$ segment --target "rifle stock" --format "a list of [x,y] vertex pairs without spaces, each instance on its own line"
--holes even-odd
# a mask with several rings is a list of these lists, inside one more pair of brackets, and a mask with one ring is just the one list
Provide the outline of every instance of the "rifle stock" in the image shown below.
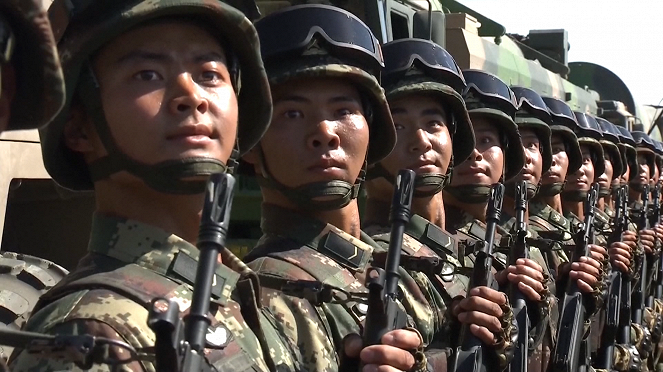
[[[582,293],[578,288],[576,281],[569,279],[563,301],[558,329],[558,340],[552,356],[552,363],[554,372],[575,372],[586,367],[585,363],[580,363],[581,356],[588,348],[586,344],[583,351],[583,329],[586,313]],[[594,183],[588,193],[584,206],[584,221],[582,230],[576,236],[576,248],[573,261],[577,262],[583,256],[590,256],[589,246],[593,241],[593,236],[595,208],[598,197],[598,184]]]
[[211,321],[208,316],[214,274],[216,270],[219,252],[224,248],[230,217],[235,180],[229,173],[211,174],[206,190],[197,245],[200,251],[190,311],[182,320],[179,316],[179,306],[173,299],[157,298],[152,301],[147,325],[155,332],[156,366],[157,371],[167,371],[180,372],[185,371],[204,372],[213,371],[204,354],[206,343],[205,338]]
[[[504,192],[504,185],[497,184],[492,187],[486,214],[486,229],[485,238],[481,248],[475,252],[476,254],[475,264],[468,288],[468,292],[473,288],[480,286],[486,286],[494,288],[496,283],[492,270],[493,248],[495,232],[500,219],[502,205]],[[482,342],[470,332],[469,325],[463,324],[461,329],[459,346],[456,350],[454,362],[454,371],[461,372],[485,372],[491,368],[490,363],[484,356],[484,350]],[[492,370],[496,370],[496,366],[492,366]]]
[[[413,198],[415,172],[405,169],[398,172],[390,214],[391,232],[388,252],[384,270],[372,267],[367,275],[369,279],[368,284],[369,293],[368,300],[368,308],[363,337],[365,346],[380,344],[382,336],[391,330],[406,327],[406,314],[402,311],[397,302],[398,296],[398,282],[400,278],[398,271],[405,228],[410,219],[412,196]],[[378,277],[370,276],[371,272],[378,273]]]

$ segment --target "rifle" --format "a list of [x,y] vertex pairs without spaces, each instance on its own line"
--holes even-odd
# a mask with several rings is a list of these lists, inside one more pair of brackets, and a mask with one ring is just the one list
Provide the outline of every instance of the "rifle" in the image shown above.
[[[640,269],[640,278],[633,292],[632,299],[632,322],[638,324],[642,324],[642,315],[644,310],[645,304],[646,282],[647,274],[647,254],[643,254],[641,258]],[[638,230],[649,229],[647,213],[649,198],[649,186],[645,184],[642,194],[643,203],[642,208],[639,212],[638,225]]]
[[[473,271],[468,288],[468,292],[473,288],[480,286],[496,287],[496,281],[492,272],[492,258],[495,232],[500,219],[504,192],[504,184],[496,184],[491,188],[491,192],[486,214],[486,229],[485,238],[482,247],[478,248],[475,252],[476,257]],[[481,340],[472,334],[467,324],[463,324],[460,335],[460,346],[456,350],[456,356],[453,370],[459,372],[486,372],[489,368],[490,362],[485,359],[483,353],[484,349]],[[497,367],[494,364],[493,370]]]
[[[649,295],[646,302],[648,306],[653,308],[654,298],[662,298],[663,294],[663,275],[660,271],[663,267],[663,255],[660,250],[661,247],[657,245],[655,251],[655,255],[658,255],[652,269],[652,281],[654,284],[653,288],[650,288]],[[652,212],[649,218],[649,224],[653,227],[659,223],[660,217],[660,201],[661,187],[660,183],[657,183],[654,189],[652,200]],[[658,236],[657,238],[657,244],[658,242]]]
[[[580,363],[581,353],[586,361],[589,356],[588,340],[582,340],[584,323],[586,316],[582,293],[578,288],[577,281],[569,279],[563,301],[559,320],[558,333],[558,340],[552,356],[553,367],[555,372],[576,372],[587,367],[587,362]],[[589,244],[593,244],[595,208],[598,196],[598,184],[594,183],[591,187],[584,205],[584,222],[582,228],[576,235],[576,248],[573,261],[578,262],[581,256],[590,256]]]
[[[612,370],[615,343],[620,329],[624,332],[623,325],[627,326],[628,338],[628,343],[630,343],[630,310],[623,310],[623,300],[624,290],[630,291],[630,280],[626,274],[613,270],[610,275],[609,287],[606,305],[606,318],[604,328],[601,337],[600,346],[598,353],[597,367],[601,369]],[[615,204],[615,215],[613,219],[613,229],[609,240],[609,244],[622,240],[622,234],[628,228],[627,223],[625,206],[626,194],[624,188],[619,187]],[[625,320],[623,317],[624,313],[626,316]]]
[[[528,313],[526,297],[518,288],[517,284],[511,283],[509,290],[509,296],[515,318],[518,325],[518,341],[515,348],[514,357],[509,366],[510,371],[519,372],[527,372],[528,362],[528,350],[530,322]],[[509,257],[510,265],[516,265],[516,261],[520,258],[529,258],[529,251],[526,240],[527,236],[527,229],[525,219],[524,221],[527,202],[526,195],[526,185],[525,181],[520,181],[516,186],[515,204],[516,218],[516,233],[514,246],[510,252]]]
[[[364,346],[380,344],[382,336],[389,331],[405,327],[407,318],[397,303],[398,295],[398,284],[400,277],[398,270],[400,264],[403,236],[411,215],[411,204],[413,196],[415,173],[407,169],[402,169],[398,174],[390,212],[390,219],[391,229],[389,247],[384,270],[374,267],[370,268],[367,274],[368,280],[367,287],[369,291],[368,298],[368,306],[363,337]],[[377,272],[378,276],[371,276],[371,272]]]
[[[659,248],[658,255],[658,267],[656,271],[656,285],[654,288],[654,298],[663,298],[663,272],[660,271],[663,270],[663,252],[660,251],[661,247],[657,247]],[[653,217],[650,221],[653,226],[659,223],[661,219],[661,184],[657,183],[654,190],[653,211]]]
[[216,270],[219,252],[224,248],[230,217],[235,180],[231,175],[224,173],[212,174],[207,185],[198,238],[197,246],[200,251],[190,311],[182,320],[179,316],[180,312],[176,301],[165,298],[157,298],[152,301],[148,318],[148,325],[155,333],[156,368],[158,371],[175,372],[185,371],[204,372],[216,370],[208,363],[204,353],[206,343],[205,338],[211,321],[208,316],[214,274]]

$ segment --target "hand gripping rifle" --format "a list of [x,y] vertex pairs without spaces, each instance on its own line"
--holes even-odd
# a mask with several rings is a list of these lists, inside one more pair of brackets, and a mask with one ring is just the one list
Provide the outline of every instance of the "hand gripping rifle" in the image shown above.
[[[613,360],[615,344],[617,340],[618,332],[624,332],[621,330],[622,322],[625,322],[629,334],[627,340],[630,344],[630,310],[622,309],[624,291],[630,291],[630,279],[627,274],[618,271],[613,269],[610,276],[605,316],[605,324],[601,336],[600,347],[598,351],[597,368],[608,370],[613,370]],[[622,234],[627,229],[626,206],[625,202],[626,196],[625,189],[620,187],[617,192],[617,196],[615,204],[615,214],[613,220],[613,228],[609,240],[609,244],[620,241],[622,241]],[[619,338],[624,338],[623,335]]]
[[[528,314],[526,297],[518,288],[517,284],[511,283],[509,290],[509,298],[512,305],[514,316],[518,325],[518,341],[515,348],[514,357],[509,366],[510,371],[515,372],[527,372],[528,362],[530,320]],[[521,258],[529,258],[529,251],[526,240],[527,236],[527,229],[525,219],[525,213],[527,204],[526,193],[526,185],[525,181],[521,181],[516,186],[515,204],[516,218],[516,231],[515,242],[510,252],[509,257],[510,265],[516,265],[516,261]]]
[[[396,181],[396,186],[393,196],[390,214],[391,232],[388,252],[384,270],[372,266],[367,274],[369,278],[367,285],[369,291],[368,298],[368,307],[363,337],[364,346],[380,344],[382,336],[389,331],[406,327],[406,315],[396,302],[399,296],[398,285],[400,277],[398,271],[405,228],[409,222],[411,214],[411,205],[414,188],[415,173],[407,169],[399,171]],[[372,273],[379,273],[377,277],[369,275]]]
[[[492,288],[496,288],[496,282],[492,270],[492,258],[495,232],[500,219],[504,192],[504,184],[497,184],[492,187],[486,214],[486,232],[483,246],[475,252],[476,257],[473,272],[469,284],[468,291],[479,286],[487,286]],[[498,369],[496,362],[491,362],[484,357],[484,349],[481,340],[472,334],[468,324],[463,324],[460,335],[460,345],[456,351],[455,365],[452,370],[458,372],[485,372],[492,368],[493,371]]]
[[[558,340],[552,358],[554,372],[576,372],[580,370],[586,370],[589,348],[586,342],[582,340],[586,313],[583,301],[583,296],[577,285],[577,281],[569,278],[561,310],[558,331]],[[582,229],[576,234],[576,248],[573,261],[578,262],[581,256],[590,256],[590,249],[589,245],[593,243],[595,208],[598,196],[598,183],[593,183],[584,205],[584,221]]]
[[229,223],[235,179],[231,175],[224,173],[212,174],[207,185],[198,238],[197,246],[200,251],[190,311],[182,320],[177,302],[166,298],[157,298],[152,301],[147,325],[155,332],[156,369],[161,372],[203,372],[216,370],[205,359],[206,335],[211,322],[208,317],[213,279],[217,265],[219,252],[224,248]]
[[[647,275],[647,254],[643,253],[641,258],[640,269],[640,278],[633,292],[632,299],[632,322],[638,324],[642,324],[642,316],[645,305],[645,299]],[[642,208],[639,212],[638,225],[638,230],[648,229],[649,228],[648,224],[649,222],[647,214],[649,199],[649,186],[645,185],[642,194],[643,203]]]

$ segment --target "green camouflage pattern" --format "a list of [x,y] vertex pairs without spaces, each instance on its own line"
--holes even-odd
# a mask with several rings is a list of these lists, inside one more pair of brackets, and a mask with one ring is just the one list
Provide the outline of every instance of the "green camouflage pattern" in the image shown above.
[[563,263],[569,262],[569,256],[567,252],[572,250],[571,247],[575,245],[570,228],[570,222],[561,214],[544,202],[538,201],[530,201],[528,206],[529,218],[529,227],[538,233],[542,231],[556,231],[560,233],[561,239],[557,239],[558,249],[554,249],[544,252],[549,263],[548,266],[555,279],[558,278],[558,266]]
[[[95,215],[89,247],[90,254],[81,261],[79,268],[57,285],[63,296],[42,300],[24,329],[30,331],[52,334],[91,335],[111,338],[128,343],[140,352],[154,346],[155,336],[147,325],[149,299],[144,303],[139,303],[119,291],[124,287],[151,295],[174,299],[180,305],[180,311],[186,314],[191,306],[193,283],[174,272],[174,262],[182,255],[189,256],[196,263],[198,252],[196,247],[178,237],[155,227],[132,220]],[[262,345],[255,333],[255,324],[250,328],[240,309],[236,285],[253,273],[237,259],[220,265],[216,272],[215,280],[220,286],[219,296],[213,296],[210,309],[213,316],[211,327],[221,331],[220,349],[208,349],[205,356],[217,369],[228,371],[269,371],[265,358],[271,358],[279,371],[299,371],[297,350],[272,323],[276,322],[271,314],[255,308],[267,345]],[[28,371],[81,370],[72,363],[56,359],[42,358],[18,350],[9,361],[14,371]],[[116,287],[106,286],[66,289],[98,274],[115,283]],[[122,371],[154,371],[153,355],[145,359],[122,366]],[[94,371],[112,371],[110,365],[95,365]],[[121,359],[122,351],[113,350]],[[264,355],[263,350],[269,350],[270,356]],[[164,288],[170,292],[164,294]]]
[[32,129],[44,126],[51,121],[63,106],[65,99],[65,87],[63,74],[58,56],[55,42],[46,10],[41,0],[3,0],[0,5],[0,12],[10,23],[14,33],[16,46],[10,61],[16,72],[17,90],[11,105],[11,111],[8,129],[12,130],[23,129]]
[[[362,334],[362,323],[366,314],[366,306],[355,298],[343,303],[323,303],[319,305],[297,296],[285,294],[282,287],[274,288],[267,284],[269,276],[294,280],[308,280],[319,281],[361,297],[368,293],[365,284],[369,260],[363,260],[353,267],[337,248],[339,244],[351,244],[355,256],[371,257],[374,251],[383,249],[365,233],[358,239],[331,225],[274,205],[264,204],[261,225],[264,234],[255,248],[245,258],[249,266],[260,275],[261,281],[268,288],[262,288],[262,303],[276,315],[276,319],[283,324],[289,337],[294,341],[301,351],[305,367],[312,371],[339,371],[343,338],[351,333]],[[444,325],[442,321],[444,302],[439,300],[434,305],[428,302],[435,291],[424,275],[411,276],[401,268],[399,286],[403,293],[401,303],[409,318],[409,325],[414,327],[421,333],[426,347],[443,331]]]
[[[93,186],[86,166],[80,155],[72,152],[63,142],[62,132],[70,113],[70,107],[83,69],[92,55],[107,43],[127,30],[140,24],[161,17],[181,16],[187,20],[193,19],[215,31],[227,42],[227,46],[238,58],[241,72],[238,96],[239,117],[237,142],[241,153],[248,151],[256,144],[268,128],[271,118],[272,104],[268,81],[261,58],[258,35],[251,22],[238,10],[220,1],[212,0],[125,0],[109,2],[93,2],[94,11],[86,10],[82,18],[53,17],[53,29],[63,35],[57,45],[65,77],[67,96],[64,108],[48,127],[40,131],[43,158],[46,169],[54,180],[64,187],[75,190],[91,190]],[[63,6],[64,0],[57,0],[51,7]]]
[[348,62],[330,55],[322,48],[312,45],[307,52],[311,55],[306,55],[279,63],[267,63],[266,66],[270,84],[273,88],[278,85],[296,79],[335,78],[346,79],[355,84],[370,102],[373,110],[373,119],[369,123],[370,129],[369,146],[367,158],[368,164],[374,164],[385,158],[394,148],[396,141],[396,133],[391,114],[384,91],[375,77],[363,69],[353,65]]

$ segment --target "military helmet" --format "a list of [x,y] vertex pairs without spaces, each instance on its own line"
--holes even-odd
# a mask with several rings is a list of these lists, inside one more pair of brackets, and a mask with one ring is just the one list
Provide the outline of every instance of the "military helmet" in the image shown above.
[[552,163],[551,131],[550,126],[552,122],[551,116],[546,105],[540,96],[534,91],[528,88],[516,86],[512,86],[511,88],[515,95],[518,103],[518,110],[516,113],[515,121],[519,128],[526,128],[532,130],[537,136],[540,142],[543,164],[542,173],[545,173],[550,167]]
[[505,154],[505,167],[504,182],[511,180],[521,172],[525,162],[521,139],[515,120],[515,116],[517,109],[517,102],[514,94],[507,84],[502,81],[498,77],[484,71],[471,69],[462,71],[467,85],[463,92],[463,96],[471,118],[478,117],[486,117],[497,126],[503,137],[503,147]]
[[604,153],[603,147],[599,141],[602,139],[602,133],[595,119],[590,114],[574,111],[574,112],[578,125],[574,130],[578,138],[579,144],[588,146],[592,151],[593,156],[592,157],[595,175],[595,179],[596,179],[605,172]]
[[13,130],[38,128],[50,122],[61,109],[65,100],[65,84],[55,43],[46,11],[42,5],[42,0],[5,0],[0,3],[0,44],[2,48],[0,52],[0,60],[4,63],[11,63],[16,71],[17,90],[12,103],[8,129]]
[[385,66],[382,82],[389,101],[414,93],[436,94],[452,116],[449,130],[452,138],[454,162],[457,164],[467,159],[474,150],[475,142],[474,134],[470,119],[461,93],[466,86],[462,72],[451,55],[444,49],[431,41],[420,39],[401,39],[387,43],[383,47]]
[[632,136],[629,130],[624,127],[615,124],[615,128],[619,134],[620,138],[621,144],[624,148],[626,156],[627,163],[629,167],[629,179],[636,177],[638,172],[637,157],[637,152],[635,148],[635,141]]
[[643,153],[647,158],[647,163],[651,171],[656,165],[656,145],[654,145],[654,141],[644,132],[637,130],[631,131],[631,133],[635,142],[635,151],[639,153]]
[[621,151],[619,145],[620,141],[617,132],[613,124],[605,119],[596,116],[596,120],[602,130],[603,138],[599,141],[604,148],[604,152],[610,152],[612,156],[611,162],[613,167],[613,179],[620,177],[623,173],[625,168],[626,156],[625,152]]
[[569,174],[576,172],[582,165],[582,156],[579,145],[578,140],[573,128],[578,126],[575,116],[571,108],[564,102],[558,99],[550,97],[541,97],[546,105],[551,116],[552,123],[550,127],[552,134],[560,135],[564,141],[567,154],[569,161],[567,172]]
[[[88,190],[93,188],[93,178],[81,155],[68,149],[63,140],[63,130],[69,116],[69,111],[76,90],[84,101],[87,111],[96,114],[95,125],[109,153],[114,146],[107,124],[98,123],[104,120],[101,102],[88,102],[98,98],[98,90],[89,63],[93,54],[109,42],[135,26],[161,17],[184,17],[204,24],[224,38],[225,45],[236,59],[240,69],[235,89],[238,96],[239,117],[237,143],[240,153],[246,152],[256,144],[267,129],[271,118],[271,96],[267,79],[259,53],[257,34],[251,23],[240,11],[219,1],[195,0],[150,1],[144,0],[124,0],[108,1],[84,0],[73,2],[66,0],[55,0],[49,9],[50,16],[62,63],[67,89],[67,99],[64,108],[51,124],[40,132],[45,166],[52,178],[62,186],[76,190]],[[131,164],[131,172],[146,171],[162,188],[177,187],[177,182],[172,182],[167,171]],[[99,171],[107,174],[113,164]],[[199,192],[199,184],[192,192]],[[213,161],[214,171],[218,171],[216,165]],[[126,156],[120,161],[127,163]],[[195,164],[179,164],[187,166]]]
[[372,115],[366,115],[370,125],[370,135],[367,162],[373,164],[383,159],[392,151],[396,141],[395,129],[384,91],[380,85],[380,78],[384,63],[380,44],[371,31],[361,20],[351,13],[333,6],[312,4],[288,7],[273,13],[258,21],[255,25],[259,35],[262,54],[270,83],[274,86],[294,79],[324,77],[344,78],[356,84],[363,96],[368,99]]
[[653,167],[655,167],[656,149],[655,145],[653,141],[645,132],[639,131],[631,131],[631,134],[635,142],[635,148],[638,153],[642,153],[646,156],[647,160],[650,170],[650,176],[653,172]]

